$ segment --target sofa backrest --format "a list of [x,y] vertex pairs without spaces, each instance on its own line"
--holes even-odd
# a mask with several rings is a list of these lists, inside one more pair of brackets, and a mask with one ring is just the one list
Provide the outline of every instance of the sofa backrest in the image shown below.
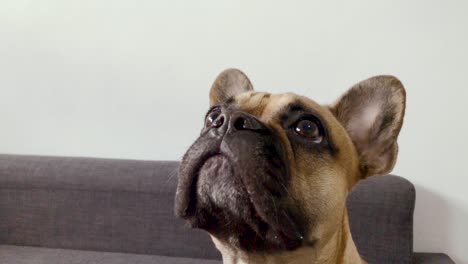
[[401,264],[412,263],[413,245],[413,217],[415,202],[415,189],[412,183],[400,176],[386,175],[384,176],[373,176],[360,182],[348,196],[348,210],[351,232],[359,252],[364,259],[370,264],[377,263],[396,263]]
[[221,258],[210,239],[204,232],[187,228],[183,221],[175,218],[173,208],[178,166],[178,162],[120,160],[81,158],[0,155],[0,244],[8,244],[89,250],[206,258]]
[[[220,255],[205,232],[187,227],[183,221],[175,218],[173,212],[174,198],[177,181],[178,162],[170,161],[146,161],[59,157],[0,155],[0,244],[6,244],[103,251],[216,259],[220,259]],[[414,205],[414,188],[408,181],[396,176],[374,176],[358,185],[348,199],[349,214],[352,233],[361,254],[370,263],[409,263],[412,252],[412,220]]]

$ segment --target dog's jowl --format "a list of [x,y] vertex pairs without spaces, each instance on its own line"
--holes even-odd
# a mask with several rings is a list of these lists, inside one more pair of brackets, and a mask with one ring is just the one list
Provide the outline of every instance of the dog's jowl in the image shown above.
[[235,69],[228,69],[221,73],[215,81],[209,94],[210,104],[200,136],[187,151],[181,163],[175,207],[177,216],[186,219],[192,227],[207,230],[222,254],[224,263],[364,263],[355,247],[349,228],[346,207],[346,195],[359,180],[371,175],[388,173],[394,167],[398,151],[397,138],[402,125],[405,109],[405,91],[400,81],[393,76],[376,76],[356,84],[332,105],[321,105],[306,97],[291,93],[275,94],[254,91],[251,83],[244,73]]

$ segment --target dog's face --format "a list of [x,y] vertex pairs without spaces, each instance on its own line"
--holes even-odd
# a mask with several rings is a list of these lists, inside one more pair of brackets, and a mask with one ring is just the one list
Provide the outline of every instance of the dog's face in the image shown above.
[[272,94],[254,91],[248,78],[238,70],[230,69],[221,73],[214,83],[210,92],[210,109],[206,115],[201,135],[185,154],[180,167],[178,187],[176,197],[176,214],[185,219],[194,227],[205,229],[220,243],[236,250],[262,252],[292,250],[302,246],[314,246],[318,241],[328,239],[343,222],[347,194],[357,181],[370,175],[387,173],[392,169],[396,159],[398,147],[396,141],[403,119],[405,107],[405,92],[401,83],[394,77],[382,76],[371,78],[356,85],[331,106],[321,105],[308,98],[290,93],[284,94]]

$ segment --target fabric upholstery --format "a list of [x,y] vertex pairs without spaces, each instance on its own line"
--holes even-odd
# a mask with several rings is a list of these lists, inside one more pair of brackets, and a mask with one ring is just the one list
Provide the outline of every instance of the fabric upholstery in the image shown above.
[[[222,259],[206,232],[186,227],[184,222],[174,217],[173,207],[177,178],[178,161],[146,161],[59,157],[0,155],[0,244],[114,252],[168,256],[201,259]],[[369,263],[411,263],[412,257],[413,215],[415,196],[415,190],[410,182],[400,177],[387,175],[371,177],[357,185],[348,198],[348,206],[351,231],[359,252]],[[2,246],[0,255],[20,258],[40,254],[47,260],[49,254],[72,256],[74,251],[59,251],[22,247],[13,248]],[[87,263],[120,263],[116,257],[114,262],[82,262]],[[153,262],[158,263],[186,263],[182,262]],[[427,256],[426,261],[438,256]],[[124,259],[128,256],[119,255]]]
[[174,217],[173,207],[177,176],[177,162],[119,160],[80,158],[17,156],[0,155],[0,244],[6,244],[89,250],[203,258],[219,259],[220,255],[213,245],[209,236],[202,231],[186,227],[184,222]]
[[454,264],[456,263],[447,256],[448,255],[437,253],[415,253],[413,257],[413,264]]
[[348,198],[348,210],[350,221],[351,232],[359,252],[364,259],[370,263],[411,263],[413,250],[413,216],[415,201],[415,190],[413,185],[407,180],[397,176],[386,175],[384,176],[373,176],[361,182],[354,189]]
[[71,250],[42,248],[38,247],[32,247],[10,246],[0,245],[0,263],[5,264],[221,264],[221,260],[215,260],[188,258],[171,257],[148,255],[143,255],[115,253],[88,251]]

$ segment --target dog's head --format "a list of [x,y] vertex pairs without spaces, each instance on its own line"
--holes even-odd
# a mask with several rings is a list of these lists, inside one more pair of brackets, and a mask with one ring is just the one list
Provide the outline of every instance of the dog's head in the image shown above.
[[180,166],[175,208],[177,215],[187,220],[194,227],[205,229],[219,242],[241,251],[267,251],[292,250],[302,246],[312,246],[321,239],[327,239],[340,224],[345,213],[346,196],[355,183],[370,175],[387,173],[394,167],[398,151],[397,138],[402,124],[405,108],[405,91],[400,81],[390,76],[377,76],[358,83],[332,105],[321,105],[308,98],[291,93],[275,94],[254,91],[250,80],[240,70],[230,69],[221,73],[215,81],[210,92],[210,108],[205,117],[204,126],[199,137],[186,153]]

